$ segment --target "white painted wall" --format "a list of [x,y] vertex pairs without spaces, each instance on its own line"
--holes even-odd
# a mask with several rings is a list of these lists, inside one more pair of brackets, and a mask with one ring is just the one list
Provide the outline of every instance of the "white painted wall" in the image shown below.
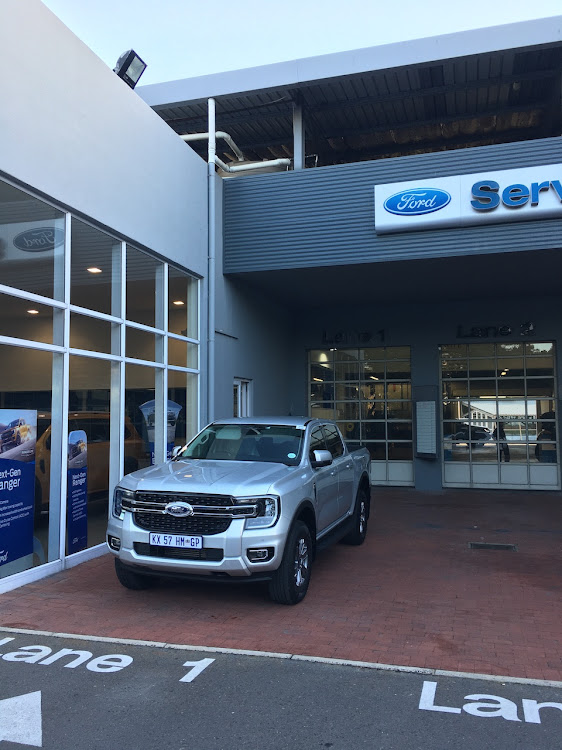
[[1,0],[0,12],[0,169],[5,176],[14,178],[113,230],[202,275],[206,274],[207,228],[206,165],[158,116],[49,10],[38,0]]

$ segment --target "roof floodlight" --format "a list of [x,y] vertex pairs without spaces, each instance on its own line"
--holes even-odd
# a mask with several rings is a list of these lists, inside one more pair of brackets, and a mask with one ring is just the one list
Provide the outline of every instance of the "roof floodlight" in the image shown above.
[[113,71],[132,88],[134,88],[147,66],[141,58],[137,55],[135,51],[131,49],[123,53],[119,58]]

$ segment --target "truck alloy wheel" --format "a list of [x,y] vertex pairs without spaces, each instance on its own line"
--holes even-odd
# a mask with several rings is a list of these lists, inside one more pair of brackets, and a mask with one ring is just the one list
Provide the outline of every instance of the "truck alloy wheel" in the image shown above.
[[281,564],[269,585],[269,593],[272,600],[278,603],[290,605],[296,604],[304,599],[310,582],[312,555],[312,539],[308,528],[304,522],[298,520],[290,530]]

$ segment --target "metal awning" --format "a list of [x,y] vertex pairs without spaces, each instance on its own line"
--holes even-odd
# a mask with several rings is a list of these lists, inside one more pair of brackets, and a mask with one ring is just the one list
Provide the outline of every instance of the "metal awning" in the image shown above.
[[[250,161],[293,156],[293,106],[302,105],[306,130],[306,166],[319,166],[555,136],[562,134],[562,16],[337,54],[139,88],[139,93],[178,134],[207,131],[207,96],[217,98],[217,128],[228,132]],[[237,159],[226,143],[218,143],[218,156],[228,163]],[[202,156],[206,154],[206,143],[190,144]]]

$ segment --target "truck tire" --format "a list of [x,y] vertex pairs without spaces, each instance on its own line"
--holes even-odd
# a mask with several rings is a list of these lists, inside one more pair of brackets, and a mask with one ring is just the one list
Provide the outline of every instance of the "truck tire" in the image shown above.
[[353,527],[349,534],[344,537],[342,541],[346,544],[356,546],[362,545],[365,540],[367,532],[367,527],[369,511],[369,502],[367,492],[361,487],[358,491],[356,501],[356,505],[353,516]]
[[151,583],[150,578],[140,573],[138,573],[123,565],[119,559],[115,557],[115,569],[118,580],[125,588],[132,590],[142,590],[148,588]]
[[269,594],[271,599],[279,604],[293,605],[302,601],[306,595],[310,580],[312,556],[312,540],[310,532],[305,523],[298,520],[290,529],[280,567],[275,571],[274,576],[269,585]]

